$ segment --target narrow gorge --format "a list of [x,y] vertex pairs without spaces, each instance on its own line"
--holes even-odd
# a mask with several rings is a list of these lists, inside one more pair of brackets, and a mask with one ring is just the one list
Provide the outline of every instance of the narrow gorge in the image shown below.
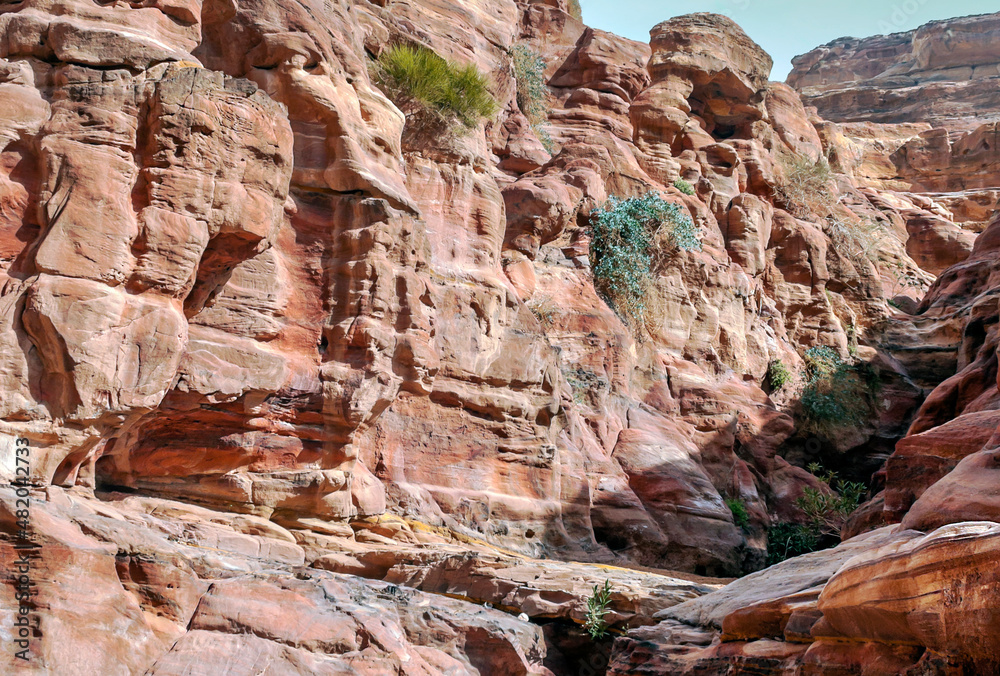
[[[840,39],[796,58],[787,83],[769,81],[773,59],[733,21],[716,13],[664,17],[644,44],[584,25],[576,2],[564,0],[0,0],[0,563],[1,673],[71,676],[193,675],[764,676],[974,676],[1000,673],[1000,14],[949,19],[896,35]],[[400,73],[419,66],[462,85],[420,93]]]

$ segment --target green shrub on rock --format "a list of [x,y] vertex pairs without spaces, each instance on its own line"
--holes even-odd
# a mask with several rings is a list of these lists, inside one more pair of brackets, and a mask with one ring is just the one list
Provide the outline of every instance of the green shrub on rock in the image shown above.
[[877,370],[866,364],[856,364],[845,361],[832,349],[826,346],[809,348],[804,355],[807,367],[808,380],[800,399],[801,407],[807,423],[817,430],[830,426],[861,425],[868,421],[875,411],[875,396],[882,385]]
[[428,117],[430,121],[448,123],[457,122],[468,128],[473,128],[482,120],[497,114],[497,104],[490,92],[487,78],[473,65],[462,65],[446,60],[423,46],[393,45],[380,55],[374,67],[375,79],[387,96],[409,116]]
[[788,559],[819,550],[819,538],[810,526],[804,524],[784,523],[776,523],[769,528],[768,535],[767,565],[771,566]]
[[809,471],[826,484],[829,490],[821,490],[810,487],[805,488],[802,495],[795,501],[806,517],[806,523],[776,523],[768,530],[768,567],[792,557],[835,546],[840,540],[840,533],[846,520],[862,503],[867,490],[863,484],[855,482],[837,481],[835,471],[824,472],[820,465],[815,463],[808,466]]
[[599,640],[608,635],[608,627],[605,617],[609,612],[612,588],[609,580],[605,580],[604,587],[594,586],[592,594],[588,599],[585,627],[592,640]]
[[770,362],[768,366],[767,378],[772,389],[776,391],[780,389],[791,380],[792,374],[784,363],[779,359]]
[[750,515],[746,503],[742,499],[736,498],[725,498],[725,504],[730,511],[733,517],[734,522],[737,527],[744,529],[748,527],[750,523]]
[[590,260],[596,290],[624,321],[634,327],[640,325],[646,316],[654,259],[677,249],[692,251],[701,249],[696,227],[685,211],[678,205],[668,202],[654,192],[641,197],[624,198],[612,197],[591,216]]
[[691,196],[695,194],[695,190],[691,183],[683,179],[678,178],[672,185],[681,192],[686,195]]

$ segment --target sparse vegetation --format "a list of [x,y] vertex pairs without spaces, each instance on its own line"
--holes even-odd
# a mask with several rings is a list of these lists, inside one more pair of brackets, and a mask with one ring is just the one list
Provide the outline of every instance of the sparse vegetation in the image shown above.
[[772,565],[793,557],[834,546],[840,539],[840,533],[846,520],[860,505],[867,490],[862,483],[839,481],[833,471],[826,471],[816,462],[807,468],[828,486],[829,490],[806,488],[795,503],[805,514],[808,520],[806,524],[786,523],[776,523],[768,530],[768,554],[767,565]]
[[674,187],[684,194],[690,196],[695,194],[695,190],[691,183],[683,179],[678,178],[673,184]]
[[806,488],[796,504],[806,515],[810,522],[811,527],[818,537],[827,536],[838,537],[845,521],[859,506],[867,490],[864,484],[837,480],[836,473],[829,471],[825,472],[819,464],[813,463],[807,469],[830,487],[831,491],[823,491],[812,488]]
[[739,498],[725,498],[725,504],[732,514],[735,525],[742,529],[748,528],[750,522],[750,517],[746,502]]
[[524,44],[517,44],[511,51],[514,74],[516,81],[516,98],[518,106],[530,123],[541,143],[550,154],[554,152],[555,146],[551,136],[542,126],[547,120],[549,112],[548,91],[544,74],[545,68],[544,58]]
[[825,218],[825,229],[834,245],[834,249],[856,265],[869,261],[874,265],[879,263],[881,251],[885,245],[887,234],[884,224],[870,218],[852,218],[842,209],[838,210],[833,170],[826,158],[820,158],[817,162],[806,156],[779,156],[779,164],[782,170],[783,179],[776,189],[776,197],[779,204],[796,217],[807,219]]
[[641,327],[646,319],[654,258],[669,254],[674,248],[689,251],[701,249],[696,227],[687,214],[680,206],[666,201],[654,192],[641,197],[623,198],[610,197],[603,208],[595,211],[591,218],[590,260],[596,289],[621,318],[634,329]]
[[829,217],[827,221],[827,232],[837,251],[856,264],[862,264],[865,260],[877,265],[880,261],[880,252],[885,245],[887,234],[885,226],[881,223],[872,219],[864,218],[855,222]]
[[608,635],[608,626],[604,617],[609,613],[612,589],[609,580],[605,580],[604,587],[595,585],[592,594],[588,599],[585,627],[592,640],[600,640]]
[[[928,284],[914,269],[907,268],[901,261],[897,261],[892,264],[895,272],[893,285],[891,295],[894,296],[913,290],[917,291],[921,296],[926,292]],[[897,308],[900,306],[890,298],[887,303]]]
[[461,65],[447,60],[425,47],[399,44],[387,48],[379,57],[374,66],[375,79],[386,94],[409,117],[422,124],[427,123],[452,127],[457,123],[467,128],[474,128],[482,120],[496,114],[497,104],[490,92],[487,78],[473,65]]
[[804,356],[806,362],[808,379],[800,400],[802,411],[808,425],[816,432],[829,427],[864,424],[875,410],[875,397],[882,386],[878,372],[867,364],[844,361],[832,348],[822,346],[810,348]]
[[778,160],[784,177],[776,190],[778,200],[792,214],[801,218],[806,218],[814,214],[823,217],[827,216],[836,202],[833,189],[833,173],[825,157],[815,161],[805,156],[790,156],[781,155]]
[[582,20],[582,9],[579,0],[568,0],[568,8],[569,14],[573,17],[578,20]]
[[784,363],[779,358],[770,362],[767,375],[768,381],[773,390],[779,390],[792,379],[792,374]]
[[807,524],[783,523],[773,524],[768,531],[768,544],[767,565],[771,566],[788,559],[819,550],[819,538]]
[[553,325],[558,308],[549,296],[540,296],[532,299],[527,305],[528,308],[536,318],[542,325],[546,329]]

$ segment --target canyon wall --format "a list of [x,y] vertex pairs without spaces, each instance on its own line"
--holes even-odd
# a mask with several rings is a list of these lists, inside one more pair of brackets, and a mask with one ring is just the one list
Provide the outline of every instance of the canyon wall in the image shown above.
[[1000,75],[1000,48],[996,45],[1000,30],[1000,13],[931,22],[912,31],[865,38],[841,38],[793,59],[793,69],[788,78],[788,84],[802,93],[804,104],[816,107],[823,118],[835,121],[894,123],[920,122],[955,131],[968,131],[986,122],[996,122],[1000,116],[1000,100],[996,92],[996,83]]
[[[998,418],[996,265],[998,232],[995,86],[997,14],[935,22],[910,33],[836,41],[797,58],[788,83],[800,92],[832,166],[883,208],[897,210],[907,232],[906,252],[936,279],[917,303],[902,302],[874,343],[904,364],[910,377],[929,391],[905,435],[873,478],[883,489],[851,516],[838,547],[788,560],[713,592],[658,613],[661,623],[630,632],[617,643],[610,674],[760,673],[981,674],[996,672],[1000,651],[992,617],[996,616],[997,518],[994,480]],[[919,215],[907,205],[920,205]]]
[[[31,537],[39,545],[30,673],[183,673],[195,661],[231,673],[570,674],[599,650],[579,630],[593,582],[614,579],[611,626],[677,634],[619,638],[614,669],[629,674],[649,644],[733,646],[721,614],[704,623],[678,606],[737,592],[701,575],[736,576],[763,568],[770,524],[804,519],[795,498],[826,486],[802,467],[815,460],[869,482],[873,500],[850,526],[863,542],[805,564],[809,590],[832,576],[847,551],[868,557],[854,577],[804,600],[810,618],[830,617],[829,640],[912,646],[982,661],[993,639],[922,630],[870,636],[878,620],[852,611],[866,598],[892,599],[894,580],[918,564],[930,567],[927,588],[946,586],[996,549],[994,528],[949,525],[980,519],[977,489],[960,505],[933,483],[989,463],[971,441],[943,458],[933,435],[951,423],[988,441],[996,376],[992,225],[978,239],[955,205],[929,191],[987,190],[990,171],[951,171],[968,157],[931,118],[876,134],[864,148],[852,127],[812,115],[792,87],[767,81],[772,59],[730,20],[706,13],[679,17],[654,26],[648,46],[587,27],[559,0],[297,2],[262,0],[121,5],[30,0],[0,9],[0,380],[0,476],[17,479],[22,439],[30,449]],[[589,253],[591,215],[609,199],[652,193],[680,206],[695,224],[700,248],[674,251],[657,268],[648,294],[656,312],[642,326],[618,315],[595,289]],[[471,130],[433,133],[414,125],[380,89],[372,65],[388,44],[418,44],[486,74],[500,111]],[[882,390],[867,417],[818,431],[800,425],[805,349],[824,346],[879,373]],[[833,164],[829,214],[802,207],[782,192],[797,157],[813,164],[835,151],[873,160]],[[519,45],[542,56],[548,116],[535,126],[518,106],[512,50]],[[0,487],[0,561],[14,565],[20,515],[14,488]],[[870,224],[880,232],[878,256],[846,246],[838,233]],[[979,618],[992,607],[977,579],[968,612]],[[4,623],[18,613],[17,587],[0,591]],[[795,376],[782,388],[768,382],[769,368],[779,360]],[[902,519],[904,530],[865,532]]]

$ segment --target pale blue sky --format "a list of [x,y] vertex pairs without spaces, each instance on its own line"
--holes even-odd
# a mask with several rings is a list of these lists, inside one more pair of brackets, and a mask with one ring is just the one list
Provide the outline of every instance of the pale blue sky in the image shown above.
[[775,64],[770,79],[783,81],[791,68],[791,58],[837,38],[846,36],[861,37],[909,30],[931,20],[995,12],[999,9],[995,0],[656,0],[580,0],[585,24],[648,43],[650,28],[662,21],[677,15],[695,12],[713,12],[727,15],[735,21],[773,57]]

